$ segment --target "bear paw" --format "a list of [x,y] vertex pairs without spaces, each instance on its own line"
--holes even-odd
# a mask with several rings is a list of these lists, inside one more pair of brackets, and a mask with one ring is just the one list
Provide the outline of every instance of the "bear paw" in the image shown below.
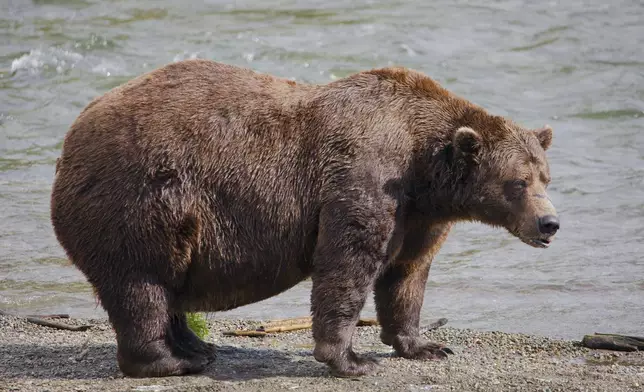
[[373,358],[358,356],[351,348],[342,350],[335,345],[317,344],[314,352],[314,356],[316,360],[327,364],[331,370],[331,374],[337,377],[357,377],[374,373],[379,366],[379,362]]
[[212,343],[208,343],[199,339],[197,340],[190,340],[178,341],[174,343],[177,348],[177,354],[182,357],[189,359],[196,358],[205,358],[209,362],[213,361],[216,357],[216,346]]
[[440,344],[426,341],[420,338],[408,337],[400,338],[399,336],[394,344],[394,347],[398,355],[404,358],[418,360],[440,360],[447,359],[449,354],[455,354],[451,349]]
[[124,359],[119,360],[119,366],[124,375],[135,378],[152,377],[180,376],[183,375],[201,373],[209,363],[206,359],[196,358],[191,360],[182,358],[170,357],[164,357],[151,362],[137,362]]
[[350,377],[355,377],[373,374],[379,366],[379,362],[373,358],[357,356],[355,353],[351,353],[350,357],[334,363],[329,363],[332,375],[343,378]]
[[155,377],[178,376],[189,374],[193,374],[202,372],[210,361],[204,356],[191,357],[193,358],[175,356],[170,349],[166,346],[164,341],[155,341],[144,346],[135,349],[122,346],[118,348],[117,355],[119,367],[125,376],[138,378],[145,377]]

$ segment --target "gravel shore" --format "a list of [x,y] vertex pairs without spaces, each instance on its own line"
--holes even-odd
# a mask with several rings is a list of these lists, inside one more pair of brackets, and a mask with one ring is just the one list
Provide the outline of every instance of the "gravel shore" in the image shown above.
[[435,362],[411,361],[396,357],[390,348],[379,342],[379,327],[359,327],[354,337],[354,347],[357,352],[379,358],[382,367],[376,375],[353,379],[340,379],[330,376],[326,366],[315,361],[312,356],[313,343],[310,330],[276,334],[259,338],[223,336],[222,331],[255,326],[260,322],[233,320],[209,320],[210,334],[207,340],[219,345],[218,357],[202,374],[193,376],[143,379],[125,378],[117,367],[115,337],[110,325],[104,320],[60,320],[73,325],[91,324],[92,328],[86,331],[63,331],[31,324],[22,318],[0,315],[0,391],[291,391],[449,391],[644,391],[644,352],[628,353],[585,349],[578,342],[558,340],[526,335],[456,329],[443,327],[425,334],[428,339],[445,343],[456,352],[445,361]]

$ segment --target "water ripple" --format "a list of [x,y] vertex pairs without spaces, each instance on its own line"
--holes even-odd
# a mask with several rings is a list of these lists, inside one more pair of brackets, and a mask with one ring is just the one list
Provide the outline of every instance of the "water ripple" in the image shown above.
[[594,111],[589,111],[573,114],[570,116],[585,119],[597,120],[616,119],[628,117],[629,118],[638,118],[644,115],[644,113],[642,110],[630,109],[615,109],[617,110]]
[[527,51],[548,45],[555,42],[559,40],[559,38],[551,38],[549,39],[541,40],[541,41],[531,44],[523,46],[515,47],[511,48],[510,51],[517,52],[523,51]]

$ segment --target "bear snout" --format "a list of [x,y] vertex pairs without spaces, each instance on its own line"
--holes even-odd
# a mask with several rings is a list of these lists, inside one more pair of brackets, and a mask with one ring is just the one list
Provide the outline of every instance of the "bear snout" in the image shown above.
[[555,234],[559,229],[560,225],[558,217],[554,215],[546,215],[539,218],[538,225],[540,233],[545,234],[551,236]]

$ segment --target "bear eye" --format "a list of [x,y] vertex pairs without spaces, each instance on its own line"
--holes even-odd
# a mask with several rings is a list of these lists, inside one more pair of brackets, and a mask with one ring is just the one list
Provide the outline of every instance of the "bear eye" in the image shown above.
[[527,187],[527,182],[524,180],[509,180],[504,185],[504,191],[507,199],[512,201],[520,198],[526,193],[524,192]]
[[526,188],[527,186],[527,182],[524,180],[516,180],[512,182],[513,187],[518,190],[522,190]]

